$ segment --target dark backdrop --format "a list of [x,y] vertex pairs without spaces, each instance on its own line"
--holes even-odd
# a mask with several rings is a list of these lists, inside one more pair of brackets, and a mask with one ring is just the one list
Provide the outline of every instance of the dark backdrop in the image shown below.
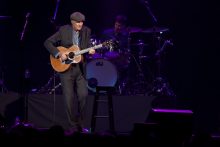
[[[118,13],[128,15],[129,25],[144,28],[152,27],[152,22],[151,17],[141,0],[113,0],[109,1],[97,0],[59,0],[23,0],[17,1],[7,0],[1,0],[0,8],[0,15],[11,16],[0,20],[0,39],[1,43],[0,50],[0,62],[1,72],[5,80],[5,84],[8,89],[12,91],[17,91],[20,87],[20,76],[24,73],[20,72],[22,68],[28,68],[31,73],[32,88],[39,88],[45,84],[54,73],[49,63],[49,55],[43,45],[44,40],[55,31],[56,25],[61,25],[69,22],[69,15],[74,11],[82,11],[86,16],[86,25],[92,28],[94,36],[98,36],[102,30],[113,25],[114,16]],[[218,59],[219,47],[219,24],[215,22],[218,15],[217,6],[210,9],[211,2],[208,4],[201,1],[179,0],[166,0],[168,1],[157,0],[153,1],[149,0],[150,8],[158,21],[158,25],[167,27],[170,30],[169,35],[175,45],[166,51],[166,57],[164,61],[166,66],[163,74],[167,77],[170,84],[177,96],[179,102],[182,107],[194,109],[197,115],[196,122],[202,122],[200,126],[213,126],[207,128],[218,128],[219,118],[219,94],[218,89],[219,81],[219,57]],[[25,17],[28,12],[31,14],[29,18],[24,37],[22,41],[19,40],[22,32],[25,21]],[[59,2],[59,5],[55,21],[55,25],[50,21],[53,19],[57,2]]]

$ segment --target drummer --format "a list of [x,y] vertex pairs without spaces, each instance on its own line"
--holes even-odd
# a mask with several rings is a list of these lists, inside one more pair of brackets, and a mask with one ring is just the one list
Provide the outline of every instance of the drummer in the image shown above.
[[123,53],[123,52],[127,51],[128,45],[128,41],[129,33],[127,29],[127,17],[123,15],[118,15],[115,17],[114,26],[115,27],[107,29],[103,31],[101,35],[101,39],[104,41],[106,40],[110,40],[110,39],[118,43],[117,44],[117,45],[106,54],[107,58],[113,58],[119,56],[119,53]]
[[129,32],[127,28],[127,17],[124,15],[117,15],[115,18],[114,22],[114,26],[103,31],[101,35],[102,42],[103,41],[108,40],[112,40],[117,44],[113,46],[113,48],[108,49],[107,47],[104,52],[104,58],[112,62],[116,67],[118,74],[119,78],[118,76],[117,86],[120,94],[122,94],[123,88],[123,86],[128,77],[128,67],[129,63],[128,50],[128,46]]

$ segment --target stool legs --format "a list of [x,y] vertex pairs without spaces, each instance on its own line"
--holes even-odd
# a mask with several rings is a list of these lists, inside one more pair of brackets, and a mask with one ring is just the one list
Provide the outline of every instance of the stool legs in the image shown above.
[[114,122],[113,109],[113,105],[112,96],[109,92],[108,95],[108,105],[109,119],[110,130],[113,131],[115,130]]
[[[109,125],[110,131],[113,131],[114,133],[115,129],[114,122],[113,109],[112,92],[113,87],[99,86],[97,86],[96,89],[96,93],[94,99],[92,115],[91,124],[91,132],[94,132],[95,131],[96,123],[96,119],[99,118],[106,118],[108,117],[109,121]],[[107,92],[107,96],[108,108],[108,116],[101,116],[97,116],[98,106],[98,104],[100,96],[100,91],[104,91]]]
[[100,97],[96,94],[94,98],[93,107],[92,115],[91,126],[91,132],[94,132],[95,131],[96,121],[96,117],[98,108],[98,104],[97,101],[99,98]]

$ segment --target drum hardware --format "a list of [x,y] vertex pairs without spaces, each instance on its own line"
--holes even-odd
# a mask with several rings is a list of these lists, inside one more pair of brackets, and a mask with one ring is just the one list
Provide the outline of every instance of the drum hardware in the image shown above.
[[[145,43],[144,40],[140,39],[140,38],[134,42],[132,40],[132,36],[129,36],[128,41],[128,46],[126,54],[128,55],[128,66],[123,70],[121,71],[127,70],[125,76],[123,74],[122,79],[119,74],[119,80],[118,84],[119,94],[124,95],[135,95],[139,94],[144,95],[147,93],[148,89],[147,83],[148,83],[142,68],[143,60],[149,59],[148,58],[148,56],[143,53],[148,44]],[[131,34],[136,36],[136,32],[135,32]],[[122,55],[123,57],[123,52]]]
[[99,40],[95,38],[91,38],[90,41],[91,45],[93,46],[97,45],[101,43],[100,40]]
[[38,93],[43,94],[47,94],[50,92],[48,92],[51,86],[52,81],[53,81],[54,76],[55,75],[51,76],[45,85],[40,88],[40,89],[35,92]]
[[119,47],[119,41],[118,41],[114,39],[113,42],[114,40],[114,44],[110,45],[109,49],[106,50],[106,47],[104,50],[104,55],[103,53],[104,58],[108,60],[112,60],[113,58],[113,60],[120,57],[120,55],[122,52],[122,51]]
[[148,44],[145,44],[144,41],[139,39],[136,43],[131,44],[132,46],[136,46],[141,47],[148,46]]
[[97,53],[97,52],[94,54],[88,54],[88,57],[86,57],[90,60],[96,59],[100,59],[104,58],[104,57],[102,53]]
[[145,55],[140,55],[139,58],[140,60],[144,59],[148,59],[149,57]]
[[[131,87],[138,87],[134,89],[142,89],[140,90],[132,90],[131,94],[132,93],[144,93],[148,92],[152,90],[152,87],[155,76],[155,68],[157,68],[157,66],[154,59],[156,50],[157,50],[158,46],[160,46],[161,38],[160,33],[147,32],[148,30],[149,29],[143,30],[140,32],[132,33],[132,34],[129,38],[129,44],[130,60],[131,64],[129,68],[132,68],[128,70],[134,70],[138,71],[134,73],[130,73],[134,75],[136,80],[130,84],[134,85]],[[161,31],[166,31],[165,29],[163,30],[159,30]],[[136,68],[138,69],[133,69]],[[133,75],[128,75],[131,76]]]
[[58,84],[54,86],[55,87],[49,90],[49,94],[53,94],[57,88],[59,88],[61,86],[61,82],[59,83]]
[[[96,50],[95,54],[88,54],[87,57],[89,60],[95,59],[99,59],[104,58],[104,54],[103,56],[104,52],[103,49],[98,49],[100,50]],[[91,46],[95,46],[102,43],[101,42],[99,39],[98,39],[94,37],[93,36],[90,40],[90,44]]]
[[[161,40],[162,42],[161,34],[163,34],[165,32],[169,31],[169,29],[164,27],[159,27],[158,25],[158,21],[157,19],[151,10],[150,5],[148,1],[144,1],[141,3],[143,3],[146,9],[150,15],[152,21],[153,27],[146,29],[141,32],[146,33],[151,33],[153,34],[153,38],[155,45],[157,51],[155,55],[157,61],[156,62],[157,66],[156,77],[153,81],[153,87],[151,91],[153,91],[150,93],[156,93],[157,96],[161,95],[165,94],[164,93],[169,95],[170,94],[170,91],[172,91],[169,86],[168,82],[162,77],[161,70],[161,54],[165,47],[166,47],[167,42],[166,40],[162,46],[161,45]],[[175,94],[171,94],[170,96],[172,96]]]
[[171,88],[169,82],[163,77],[156,77],[156,78],[153,82],[153,87],[150,93],[148,94],[150,95],[161,96],[176,97],[176,96],[174,92]]
[[164,54],[165,48],[169,45],[173,46],[173,43],[169,40],[165,40],[163,44],[157,51],[154,56],[156,57],[157,61],[157,73],[156,73],[157,75],[155,79],[153,81],[153,87],[150,93],[150,95],[162,96],[175,97],[176,97],[175,93],[173,91],[170,86],[170,85],[166,79],[166,78],[163,77],[161,71],[161,65],[162,67],[161,58],[163,52]]
[[122,95],[124,93],[125,89],[126,82],[125,80],[127,76],[128,67],[130,62],[129,56],[130,56],[126,49],[118,49],[118,51],[107,52],[105,55],[105,59],[108,61],[109,61],[115,65],[118,75],[118,79],[116,83],[116,87],[115,89],[117,94]]
[[42,86],[39,90],[38,89],[36,93],[44,94],[48,94],[59,93],[59,94],[61,93],[61,89],[57,89],[60,88],[61,84],[58,76],[58,73],[54,71],[52,75],[44,86]]
[[105,59],[111,60],[119,57],[119,55],[120,57],[119,52],[115,51],[111,50],[113,51],[106,52],[105,55],[104,53]]
[[135,73],[131,73],[136,69],[133,69],[133,65],[129,65],[128,71],[129,70],[127,79],[121,83],[120,88],[121,86],[122,91],[125,91],[125,94],[129,95],[144,94],[144,95],[146,94],[148,89],[146,88],[147,86],[147,81],[141,66],[141,60],[137,57],[134,56],[136,55],[130,54],[130,60],[132,60],[134,65],[137,69],[137,71]]
[[157,51],[155,54],[156,57],[162,56],[161,55],[165,50],[167,45],[169,45],[173,46],[173,44],[171,40],[165,40],[162,47],[158,50]]

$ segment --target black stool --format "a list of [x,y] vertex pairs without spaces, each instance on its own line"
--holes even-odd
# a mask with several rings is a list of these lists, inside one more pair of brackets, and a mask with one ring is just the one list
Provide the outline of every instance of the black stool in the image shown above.
[[[96,123],[96,118],[108,118],[109,120],[109,125],[110,131],[115,132],[114,120],[113,111],[112,93],[112,92],[114,88],[115,87],[103,86],[97,86],[96,89],[95,97],[94,98],[93,109],[91,123],[91,132],[94,132],[95,131]],[[97,114],[98,106],[98,102],[107,102],[108,104],[108,115],[104,116],[98,116]],[[107,100],[102,100],[98,99],[100,98],[100,92],[102,91],[107,92]]]

